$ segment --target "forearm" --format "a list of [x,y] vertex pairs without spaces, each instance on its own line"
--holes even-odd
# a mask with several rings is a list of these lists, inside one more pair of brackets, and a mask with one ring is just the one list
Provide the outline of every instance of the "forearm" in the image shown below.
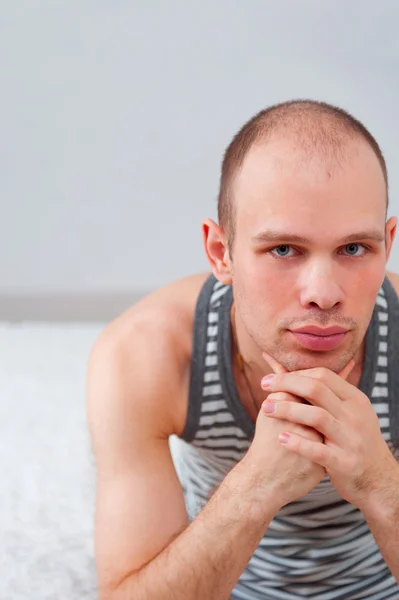
[[382,496],[374,498],[368,507],[362,511],[368,524],[369,528],[379,547],[382,555],[388,567],[399,584],[399,466],[398,468],[397,480],[391,482],[391,486]]
[[245,467],[239,463],[227,476],[221,485],[195,520],[156,557],[137,573],[126,580],[111,600],[194,600],[201,598],[209,600],[223,600],[227,599],[265,532],[270,522],[280,507],[276,505],[276,493],[271,489],[262,493],[261,503],[254,481],[245,472]]

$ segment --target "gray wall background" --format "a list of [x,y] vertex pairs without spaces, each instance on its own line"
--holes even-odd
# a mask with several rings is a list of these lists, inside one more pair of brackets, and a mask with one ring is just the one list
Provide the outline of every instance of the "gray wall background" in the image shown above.
[[[391,214],[398,214],[399,172],[398,138],[399,74],[399,4],[394,0],[245,0],[196,1],[162,0],[36,0],[0,1],[0,317],[43,311],[43,316],[84,310],[88,315],[99,316],[118,310],[140,294],[189,273],[208,269],[201,240],[201,220],[208,216],[215,218],[219,170],[223,151],[238,128],[255,112],[274,102],[303,96],[339,104],[361,119],[378,139],[387,159],[391,183]],[[387,268],[399,271],[399,239]]]

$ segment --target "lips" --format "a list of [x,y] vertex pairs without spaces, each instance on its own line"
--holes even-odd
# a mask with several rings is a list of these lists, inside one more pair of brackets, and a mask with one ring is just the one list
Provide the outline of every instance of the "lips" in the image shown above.
[[348,330],[338,326],[334,326],[327,328],[322,328],[310,325],[312,326],[303,327],[295,330],[290,330],[300,345],[310,350],[317,351],[326,351],[336,349],[344,340]]
[[345,333],[349,330],[342,327],[337,326],[333,326],[326,328],[322,328],[312,325],[304,327],[294,330],[290,330],[295,333],[309,334],[319,336],[328,336]]

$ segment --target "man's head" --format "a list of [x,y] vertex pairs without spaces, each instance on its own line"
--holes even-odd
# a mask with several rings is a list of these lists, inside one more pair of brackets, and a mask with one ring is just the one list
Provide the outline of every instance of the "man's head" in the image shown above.
[[298,147],[297,159],[305,161],[313,157],[324,158],[333,165],[339,163],[345,157],[345,150],[349,141],[360,137],[372,147],[379,162],[386,186],[386,206],[388,206],[388,175],[385,161],[378,143],[361,122],[342,109],[325,103],[307,100],[298,100],[283,103],[266,108],[253,117],[240,129],[226,149],[222,163],[218,201],[218,215],[219,223],[226,233],[230,252],[232,251],[234,241],[236,217],[235,202],[236,193],[235,184],[247,156],[251,149],[274,139],[291,139]]
[[[396,227],[396,218],[386,221],[388,183],[385,162],[378,144],[364,126],[344,111],[323,103],[308,101],[297,101],[276,106],[259,113],[240,130],[228,148],[223,162],[219,201],[219,225],[208,219],[203,225],[206,250],[215,276],[225,283],[233,283],[235,302],[241,329],[252,345],[271,354],[290,370],[323,365],[338,372],[361,346],[383,278]],[[350,330],[341,344],[334,350],[319,352],[302,347],[290,330],[310,324],[326,327],[339,324]]]

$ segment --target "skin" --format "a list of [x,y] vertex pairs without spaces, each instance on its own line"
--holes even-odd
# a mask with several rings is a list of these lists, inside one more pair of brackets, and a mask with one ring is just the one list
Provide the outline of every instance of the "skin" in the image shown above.
[[[209,218],[203,224],[205,248],[213,272],[221,282],[234,285],[235,302],[232,309],[232,322],[248,371],[249,382],[258,402],[254,407],[233,353],[233,370],[241,402],[261,432],[245,457],[231,471],[205,507],[201,517],[189,526],[183,495],[169,451],[168,439],[171,434],[182,435],[187,417],[195,310],[198,294],[209,273],[197,274],[172,283],[138,302],[108,326],[97,341],[90,356],[87,381],[88,418],[97,470],[96,529],[96,556],[101,599],[154,598],[227,597],[279,506],[279,498],[290,489],[308,485],[291,477],[276,489],[280,477],[264,476],[268,454],[262,443],[262,433],[276,436],[272,441],[279,475],[305,465],[294,453],[311,452],[312,458],[330,472],[338,489],[355,503],[363,498],[348,484],[347,469],[356,468],[358,482],[368,455],[363,453],[365,436],[373,440],[369,447],[377,449],[381,474],[390,473],[382,459],[387,456],[375,420],[365,406],[368,399],[354,392],[362,370],[363,341],[395,233],[396,218],[385,223],[385,189],[377,160],[359,141],[350,148],[340,166],[316,159],[304,162],[288,140],[252,149],[236,181],[237,228],[232,256],[228,254],[227,233]],[[332,324],[343,323],[353,329],[337,352],[312,353],[301,348],[286,329],[307,323]],[[377,511],[364,505],[371,529],[392,572],[399,578],[399,566],[393,562],[399,551],[394,544],[399,535],[391,526],[396,520],[391,511]],[[251,240],[261,229],[290,226],[290,232],[310,238],[308,244],[295,244],[289,258],[277,259],[268,247],[255,248]],[[370,244],[374,249],[363,258],[344,257],[338,238],[370,225],[386,233],[386,243]],[[312,446],[303,444],[304,437],[293,435],[285,449],[276,442],[279,433],[287,430],[290,420],[325,433],[323,442]],[[268,394],[279,402],[274,423],[260,407]],[[278,378],[271,389],[260,386],[263,375],[276,372]],[[398,292],[398,275],[387,273]],[[382,486],[368,498],[382,498]],[[347,440],[340,446],[342,438],[355,435],[355,443]],[[306,407],[297,400],[306,396],[310,404]],[[261,354],[264,350],[269,352],[267,362]],[[236,518],[239,507],[244,518]],[[309,437],[320,439],[314,430]]]
[[[386,267],[396,230],[397,220],[395,216],[386,221],[386,188],[380,165],[371,148],[360,137],[347,142],[344,159],[340,164],[315,156],[304,162],[293,140],[281,139],[259,144],[250,151],[235,182],[236,228],[232,256],[228,250],[228,233],[209,218],[203,224],[204,246],[214,275],[225,284],[232,284],[234,292],[233,324],[241,353],[244,359],[253,394],[259,407],[265,396],[258,383],[264,374],[272,371],[261,357],[264,350],[288,371],[324,367],[338,374],[353,357],[355,365],[347,380],[354,385],[359,384],[364,356],[364,338],[373,310],[377,294],[386,273]],[[338,324],[350,329],[341,345],[330,351],[312,351],[302,347],[289,330],[311,324],[326,327]],[[343,244],[340,239],[353,233],[373,230],[381,234],[382,242],[355,236]],[[272,242],[254,240],[267,229],[281,231],[281,238]],[[309,240],[306,244],[287,241],[287,234],[298,235]]]

